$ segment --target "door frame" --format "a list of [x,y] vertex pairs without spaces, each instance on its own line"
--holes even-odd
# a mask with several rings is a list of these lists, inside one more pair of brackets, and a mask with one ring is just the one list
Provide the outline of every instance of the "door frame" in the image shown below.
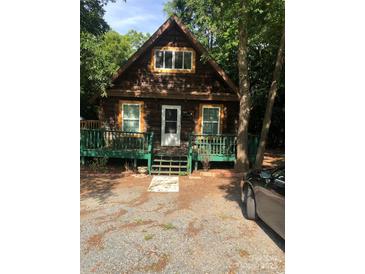
[[[162,105],[161,112],[161,146],[180,146],[181,142],[181,105]],[[176,144],[172,145],[165,145],[163,141],[164,136],[168,134],[169,133],[165,134],[165,110],[168,109],[176,109],[177,111],[177,128],[176,135],[177,139]]]

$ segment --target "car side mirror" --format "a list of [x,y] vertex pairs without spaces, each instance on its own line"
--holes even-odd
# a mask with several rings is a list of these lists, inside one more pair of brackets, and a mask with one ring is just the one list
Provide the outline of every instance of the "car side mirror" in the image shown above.
[[262,179],[270,179],[271,177],[271,176],[270,172],[266,171],[261,171],[260,174],[259,174]]

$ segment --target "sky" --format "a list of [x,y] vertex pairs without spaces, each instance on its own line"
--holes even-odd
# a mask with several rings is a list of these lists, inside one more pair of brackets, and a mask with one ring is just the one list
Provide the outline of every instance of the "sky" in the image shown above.
[[125,34],[129,30],[133,29],[140,32],[148,33],[153,34],[167,18],[167,15],[164,13],[163,8],[164,4],[168,0],[128,0],[125,2],[121,0],[118,0],[114,3],[109,2],[105,8],[105,13],[104,18],[111,28],[121,34]]

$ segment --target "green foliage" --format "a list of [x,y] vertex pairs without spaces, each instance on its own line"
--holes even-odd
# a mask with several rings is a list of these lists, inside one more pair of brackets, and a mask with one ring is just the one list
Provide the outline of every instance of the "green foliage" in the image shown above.
[[129,57],[133,54],[136,49],[136,45],[143,44],[148,37],[148,34],[144,34],[133,31],[128,32],[126,35],[121,35],[114,31],[109,31],[104,34],[99,36],[84,32],[80,36],[80,82],[81,104],[82,116],[86,118],[97,118],[95,117],[90,117],[95,110],[88,103],[88,99],[97,94],[101,94],[102,96],[106,96],[106,88],[111,85],[112,76],[116,73],[117,69],[125,63]]
[[[109,26],[103,18],[105,12],[104,7],[107,4],[108,0],[80,0],[80,32],[86,32],[95,35],[100,35],[104,33],[109,30]],[[115,2],[115,0],[110,0],[111,2]]]
[[[111,81],[112,77],[120,66],[124,64],[128,58],[149,36],[149,34],[145,34],[134,31],[130,31],[125,35],[121,35],[114,31],[112,31],[103,18],[104,12],[104,6],[107,4],[108,0],[80,0],[80,84],[81,116],[88,119],[97,119],[95,106],[89,104],[89,99],[98,94],[106,97],[106,88],[111,85]],[[115,0],[108,1],[115,2]]]
[[134,30],[129,30],[125,36],[124,37],[128,40],[132,50],[132,52],[137,51],[144,43],[150,36],[150,34],[148,33],[144,33],[138,32]]
[[144,237],[144,238],[146,241],[150,240],[155,236],[152,234],[146,234]]
[[102,157],[104,158],[94,158],[92,162],[90,164],[90,169],[95,172],[101,172],[103,173],[107,171],[107,166],[108,158],[106,157]]
[[167,223],[169,224],[163,224],[162,226],[164,230],[169,230],[177,228],[171,223]]

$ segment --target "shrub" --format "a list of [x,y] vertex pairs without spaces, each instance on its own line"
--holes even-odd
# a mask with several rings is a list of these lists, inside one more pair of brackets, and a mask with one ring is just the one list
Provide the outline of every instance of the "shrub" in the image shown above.
[[106,164],[107,166],[108,158],[106,157],[102,157],[104,158],[94,158],[90,165],[90,169],[95,172],[100,171],[98,172],[103,172],[103,173],[107,171],[107,169]]

